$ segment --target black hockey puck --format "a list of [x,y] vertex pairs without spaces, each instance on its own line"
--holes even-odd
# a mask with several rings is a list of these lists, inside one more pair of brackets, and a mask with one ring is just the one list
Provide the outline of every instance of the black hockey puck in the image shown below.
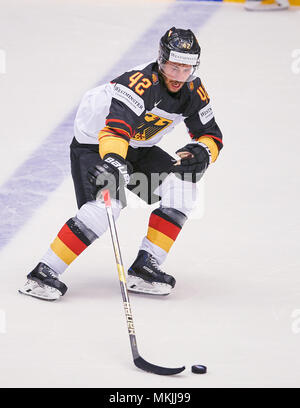
[[205,374],[207,371],[207,367],[203,365],[194,365],[191,367],[191,371],[194,373],[199,374]]

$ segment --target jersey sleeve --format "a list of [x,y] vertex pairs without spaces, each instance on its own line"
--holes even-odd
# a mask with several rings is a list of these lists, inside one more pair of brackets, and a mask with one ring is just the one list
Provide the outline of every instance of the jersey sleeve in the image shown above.
[[143,71],[134,71],[125,73],[111,82],[112,94],[112,99],[110,108],[106,120],[105,127],[99,133],[99,153],[102,158],[108,153],[116,153],[125,158],[127,154],[128,147],[130,139],[134,136],[134,132],[135,126],[141,115],[145,112],[146,108],[151,102],[151,90],[152,82]]
[[193,89],[191,97],[190,112],[189,116],[185,120],[185,124],[192,140],[202,142],[208,146],[212,155],[212,161],[215,161],[219,153],[223,146],[223,137],[220,129],[216,122],[211,104],[210,99],[203,84],[200,79],[195,81],[195,88]]

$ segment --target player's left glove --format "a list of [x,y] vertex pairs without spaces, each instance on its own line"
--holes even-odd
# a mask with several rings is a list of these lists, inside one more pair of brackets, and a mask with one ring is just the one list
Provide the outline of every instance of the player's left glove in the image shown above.
[[[191,174],[191,181],[195,182],[200,180],[202,176],[211,162],[211,153],[208,147],[204,143],[198,142],[188,144],[182,148],[177,150],[176,152],[182,159],[174,165],[174,173],[185,174],[183,175]],[[185,179],[189,178],[186,175]]]

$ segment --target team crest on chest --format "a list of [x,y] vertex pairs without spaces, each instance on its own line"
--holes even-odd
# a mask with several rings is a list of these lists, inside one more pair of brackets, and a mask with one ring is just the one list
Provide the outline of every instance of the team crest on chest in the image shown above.
[[133,139],[135,140],[144,141],[150,139],[158,133],[169,126],[173,121],[169,119],[164,118],[155,114],[149,112],[144,115],[143,119],[136,129],[137,130],[135,135]]

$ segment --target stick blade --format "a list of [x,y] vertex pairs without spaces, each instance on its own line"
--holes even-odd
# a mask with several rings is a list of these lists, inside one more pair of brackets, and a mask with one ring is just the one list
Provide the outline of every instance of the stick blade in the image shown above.
[[141,357],[139,356],[138,358],[134,359],[134,364],[139,368],[145,371],[160,375],[172,375],[177,374],[185,370],[185,366],[177,368],[171,368],[161,367],[150,363],[145,360]]

